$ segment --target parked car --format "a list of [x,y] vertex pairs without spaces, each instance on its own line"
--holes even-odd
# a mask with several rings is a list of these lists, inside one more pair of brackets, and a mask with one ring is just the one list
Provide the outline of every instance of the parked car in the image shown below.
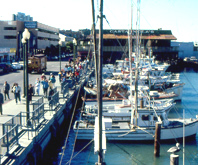
[[23,61],[19,61],[19,63],[21,67],[22,70],[24,66],[24,62]]
[[3,73],[3,69],[0,65],[0,74],[2,74]]
[[7,73],[11,71],[12,70],[10,66],[8,64],[4,63],[0,63],[0,67],[2,68],[4,73]]
[[12,68],[16,70],[20,70],[22,68],[20,64],[17,62],[13,62],[11,65]]

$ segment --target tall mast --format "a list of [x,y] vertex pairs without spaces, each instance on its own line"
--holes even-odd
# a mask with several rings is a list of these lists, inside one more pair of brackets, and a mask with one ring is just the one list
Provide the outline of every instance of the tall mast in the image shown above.
[[[133,6],[131,3],[131,31],[129,33],[130,37],[129,38],[129,58],[130,72],[130,89],[131,103],[130,101],[131,105],[131,109],[133,109],[132,93],[132,49],[133,51],[132,46],[132,30],[133,16]],[[133,123],[134,115],[133,117],[134,113],[133,112],[131,115],[131,123],[133,126],[134,122]]]
[[[97,58],[96,47],[96,38],[95,23],[95,13],[94,4],[94,0],[91,0],[92,8],[92,24],[93,22],[92,26],[93,40],[94,48],[94,52],[95,66],[96,70],[95,68],[95,75],[97,80],[98,74],[98,68],[97,70],[98,66],[98,61],[97,63],[98,59],[97,60],[98,56]],[[96,86],[98,83],[99,82],[96,82]]]
[[100,21],[99,34],[99,45],[98,68],[98,84],[97,88],[98,94],[97,98],[98,104],[98,118],[99,134],[99,145],[98,160],[98,164],[102,164],[103,163],[103,159],[102,142],[102,68],[103,52],[103,0],[100,0],[100,6],[99,17]]
[[138,69],[139,63],[140,47],[140,40],[139,42],[140,38],[139,32],[140,30],[140,0],[137,0],[137,17],[136,28],[137,26],[136,34],[137,38],[136,39],[136,62],[135,77],[135,114],[136,118],[135,121],[135,125],[137,125],[137,120],[138,104]]

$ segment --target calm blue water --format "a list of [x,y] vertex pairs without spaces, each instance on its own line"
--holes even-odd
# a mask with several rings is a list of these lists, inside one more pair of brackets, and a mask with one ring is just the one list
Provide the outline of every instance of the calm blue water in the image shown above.
[[[175,146],[175,142],[164,142],[161,144],[160,157],[156,158],[154,156],[154,147],[153,143],[132,143],[126,142],[120,143],[107,142],[107,151],[105,155],[105,160],[106,164],[111,165],[119,165],[123,164],[128,165],[134,164],[135,165],[143,164],[148,165],[148,164],[155,165],[166,165],[171,163],[169,159],[170,155],[167,151],[170,147]],[[198,73],[192,70],[185,70],[180,73],[180,80],[185,83],[183,91],[182,103],[177,103],[177,112],[173,110],[170,112],[170,116],[176,116],[178,113],[182,118],[183,114],[183,109],[185,109],[185,116],[189,118],[194,118],[197,113],[198,116]],[[97,162],[98,156],[94,154],[94,143],[92,143],[71,161],[72,165],[79,164],[83,165],[88,164],[93,164]],[[196,136],[196,139],[192,139],[187,141],[185,145],[186,145],[185,150],[185,164],[198,165],[198,136]],[[63,159],[62,164],[66,164],[70,159],[72,151],[73,153],[75,135],[73,131],[71,131],[70,134],[65,153]],[[73,155],[75,155],[89,142],[77,142],[75,146],[75,150]],[[61,157],[60,153],[53,157],[51,164],[59,164]],[[182,151],[179,152],[180,157],[179,161],[181,165],[183,161],[183,155]],[[59,147],[60,148],[56,149],[59,153],[63,150]],[[181,148],[183,145],[181,142]]]

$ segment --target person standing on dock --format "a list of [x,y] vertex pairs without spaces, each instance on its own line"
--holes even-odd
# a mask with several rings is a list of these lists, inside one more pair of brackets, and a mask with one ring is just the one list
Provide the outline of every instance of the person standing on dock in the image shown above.
[[16,82],[14,87],[13,85],[13,91],[15,98],[16,103],[17,105],[19,99],[20,103],[21,103],[20,93],[21,91],[21,87],[17,85],[19,84],[17,83]]
[[9,94],[10,86],[7,82],[8,81],[5,81],[3,89],[4,94],[4,98],[6,101],[6,96],[7,94],[7,98],[10,100]]
[[47,98],[48,89],[49,85],[48,84],[48,80],[47,79],[42,81],[41,82],[43,86],[43,89],[44,97]]
[[53,84],[53,88],[55,88],[55,84],[56,80],[54,75],[51,73],[50,74],[50,78],[49,79],[52,83]]
[[37,80],[35,82],[35,92],[39,97],[40,89],[40,81],[38,77]]
[[3,112],[2,105],[4,102],[3,94],[1,93],[1,89],[0,92],[0,114],[3,115]]
[[28,90],[28,99],[31,105],[32,102],[32,97],[34,93],[33,94],[33,89],[32,84],[30,84]]

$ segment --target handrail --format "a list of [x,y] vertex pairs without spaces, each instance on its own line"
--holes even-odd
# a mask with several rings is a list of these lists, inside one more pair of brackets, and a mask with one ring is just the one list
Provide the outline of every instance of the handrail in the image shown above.
[[37,100],[33,103],[32,102],[33,108],[33,110],[40,106],[43,102],[44,104],[44,97],[43,96]]
[[18,140],[19,140],[18,131],[18,125],[14,125],[14,127],[7,132],[1,137],[0,138],[0,162],[1,164],[1,158],[7,155],[9,155],[9,152],[14,146],[19,145]]
[[[59,92],[57,92],[53,95],[52,95],[50,100],[49,101],[49,110],[53,110],[56,109],[53,107],[56,107],[59,102]],[[53,108],[54,108],[55,109],[53,109]]]

